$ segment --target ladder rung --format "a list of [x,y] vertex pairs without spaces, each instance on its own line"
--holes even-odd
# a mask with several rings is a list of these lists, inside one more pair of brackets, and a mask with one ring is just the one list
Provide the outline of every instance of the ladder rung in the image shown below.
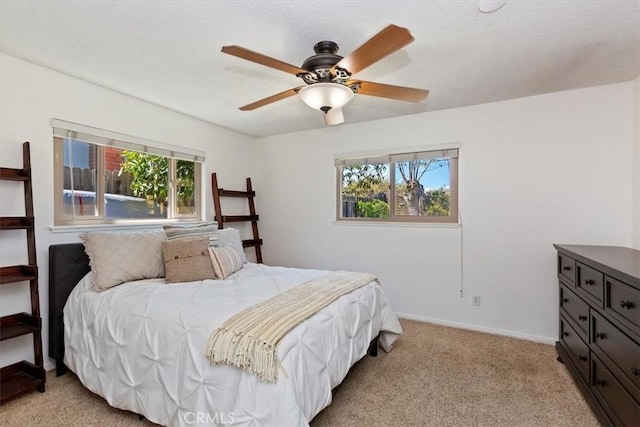
[[250,247],[259,246],[263,244],[263,240],[261,239],[256,239],[258,240],[252,239],[247,239],[242,241],[243,245],[243,247]]
[[5,230],[28,229],[33,227],[33,217],[0,217],[0,230]]
[[17,283],[15,282],[28,281],[33,280],[37,278],[37,267],[32,265],[18,265],[14,266],[0,267],[0,284]]
[[229,197],[255,197],[255,191],[244,191],[230,190],[226,190],[222,188],[219,188],[218,191],[220,196]]
[[28,174],[28,170],[24,169],[6,168],[0,168],[0,180],[21,181],[27,181],[29,178]]
[[2,383],[2,388],[0,388],[0,404],[11,398],[31,389],[38,387],[44,387],[45,381],[45,370],[41,367],[27,361],[23,361],[4,367],[0,370],[0,383]]
[[0,341],[40,331],[41,329],[41,320],[40,318],[27,313],[19,313],[1,317],[0,318]]
[[254,221],[258,221],[259,219],[259,215],[233,215],[231,216],[222,216],[222,221],[225,222],[239,222]]

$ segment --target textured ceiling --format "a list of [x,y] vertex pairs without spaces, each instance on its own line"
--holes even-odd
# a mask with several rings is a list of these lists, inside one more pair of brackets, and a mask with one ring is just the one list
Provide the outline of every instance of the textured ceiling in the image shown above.
[[254,137],[324,127],[323,116],[293,97],[253,111],[241,112],[237,107],[302,84],[297,77],[219,52],[223,45],[236,44],[298,66],[313,53],[313,45],[320,40],[336,41],[343,57],[390,23],[409,28],[416,41],[356,75],[359,79],[431,90],[428,100],[418,104],[358,95],[344,109],[346,124],[635,79],[640,69],[640,1],[508,0],[505,6],[491,15],[478,12],[478,1],[75,1],[4,1],[0,1],[0,51]]

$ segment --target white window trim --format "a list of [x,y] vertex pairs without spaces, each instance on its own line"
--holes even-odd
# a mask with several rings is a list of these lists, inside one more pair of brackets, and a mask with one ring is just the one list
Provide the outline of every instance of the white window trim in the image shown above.
[[426,151],[434,151],[452,149],[460,149],[462,144],[458,142],[451,142],[449,143],[403,147],[391,149],[387,148],[357,152],[339,153],[334,154],[334,160],[343,159],[377,157],[388,156],[391,154],[397,155],[398,154],[419,152]]
[[83,134],[93,139],[89,141],[99,145],[112,146],[116,140],[119,148],[142,152],[146,152],[162,156],[175,158],[203,163],[205,162],[206,153],[202,151],[170,144],[162,142],[120,133],[53,118],[51,122],[54,132],[54,136],[58,136],[64,138],[68,137],[67,131],[75,132],[74,138],[82,139]]

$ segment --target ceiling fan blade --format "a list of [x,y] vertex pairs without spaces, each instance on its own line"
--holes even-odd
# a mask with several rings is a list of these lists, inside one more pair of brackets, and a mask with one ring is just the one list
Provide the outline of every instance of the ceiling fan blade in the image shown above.
[[284,62],[250,50],[235,45],[222,47],[222,52],[269,67],[277,69],[295,75],[302,73],[307,73],[308,71],[293,65]]
[[340,124],[344,122],[344,116],[342,108],[333,108],[326,112],[324,116],[325,125],[329,126],[334,125]]
[[238,108],[242,111],[248,111],[256,109],[277,101],[296,95],[303,86],[290,89],[282,92],[268,97],[244,106]]
[[350,85],[356,83],[360,83],[360,89],[356,92],[359,94],[387,98],[411,102],[420,102],[427,98],[429,92],[428,90],[383,84],[358,80],[350,80],[345,84]]
[[400,27],[392,24],[385,28],[362,45],[350,54],[345,57],[332,67],[331,71],[334,72],[337,67],[345,69],[352,74],[356,73],[414,41],[413,37],[407,28]]

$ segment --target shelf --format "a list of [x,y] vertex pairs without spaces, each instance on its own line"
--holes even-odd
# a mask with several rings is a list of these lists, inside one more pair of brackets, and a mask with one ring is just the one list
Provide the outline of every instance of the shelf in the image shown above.
[[239,222],[254,221],[258,221],[259,217],[258,215],[235,215],[233,216],[222,216],[223,223],[224,222]]
[[30,265],[19,265],[15,266],[0,267],[0,284],[5,284],[33,280],[37,278],[37,267]]
[[[220,229],[224,229],[224,222],[251,222],[251,228],[253,235],[253,239],[242,240],[243,248],[252,247],[255,249],[257,263],[263,263],[261,250],[262,240],[259,236],[258,225],[259,216],[256,214],[255,201],[256,194],[252,187],[251,178],[246,178],[246,190],[227,190],[218,186],[217,173],[211,173],[211,186],[216,220]],[[221,197],[247,198],[249,210],[249,215],[222,215]]]
[[0,317],[0,341],[3,341],[12,338],[40,331],[41,329],[41,320],[39,317],[33,316],[27,313],[18,313],[11,315]]
[[34,217],[0,217],[0,230],[8,230],[29,229],[33,227],[34,221]]
[[0,383],[3,385],[0,388],[0,403],[4,403],[7,400],[18,395],[36,388],[41,392],[44,392],[45,377],[45,373],[44,369],[40,368],[30,362],[22,361],[0,369]]
[[229,197],[255,197],[255,191],[245,191],[227,190],[220,188],[218,190],[220,196]]
[[19,181],[29,181],[28,170],[24,169],[4,168],[0,168],[0,180]]
[[0,317],[0,342],[10,339],[31,334],[33,338],[33,363],[25,360],[11,365],[0,368],[0,404],[12,398],[35,388],[41,392],[45,391],[45,374],[43,361],[41,331],[43,326],[40,314],[38,287],[38,270],[36,260],[36,246],[34,228],[34,219],[33,196],[31,176],[30,143],[25,141],[22,145],[23,159],[23,168],[0,168],[0,180],[21,182],[23,187],[25,216],[14,216],[0,217],[0,230],[26,230],[27,256],[27,265],[13,265],[0,267],[0,285],[29,281],[30,291],[31,313],[15,313]]
[[242,240],[243,247],[250,247],[259,246],[263,244],[263,243],[262,239],[256,239],[258,240],[252,239]]

